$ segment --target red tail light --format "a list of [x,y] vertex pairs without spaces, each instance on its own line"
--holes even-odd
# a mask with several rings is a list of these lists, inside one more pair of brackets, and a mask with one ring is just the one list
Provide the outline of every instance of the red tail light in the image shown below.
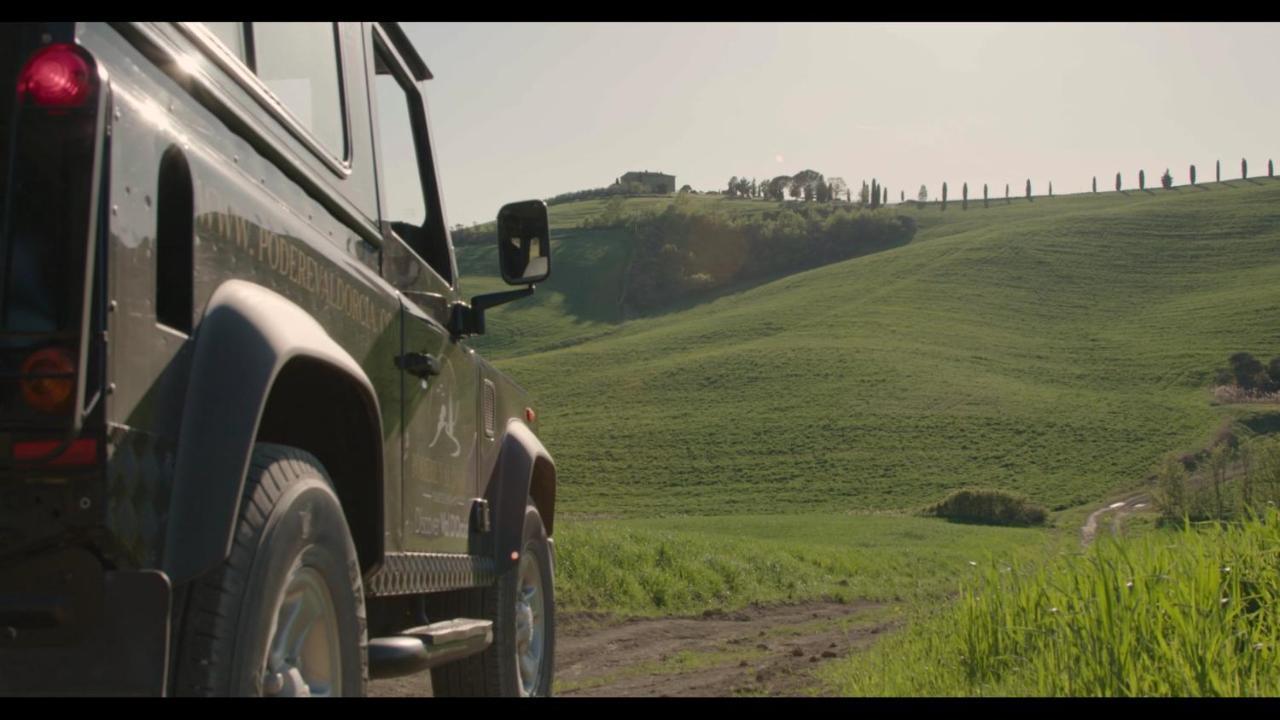
[[71,405],[76,387],[75,376],[76,368],[68,351],[57,347],[49,347],[35,352],[24,361],[21,368],[22,377],[21,386],[23,397],[28,406],[40,412],[52,414],[65,412]]
[[18,89],[19,98],[42,107],[57,109],[68,109],[83,106],[93,93],[95,81],[90,65],[75,45],[62,43],[46,46],[35,53],[27,63],[19,76]]
[[51,459],[47,457],[63,445],[63,441],[25,441],[15,442],[12,447],[14,462],[29,462],[45,460],[52,466],[91,465],[97,461],[98,445],[96,439],[82,438],[71,442],[62,453]]

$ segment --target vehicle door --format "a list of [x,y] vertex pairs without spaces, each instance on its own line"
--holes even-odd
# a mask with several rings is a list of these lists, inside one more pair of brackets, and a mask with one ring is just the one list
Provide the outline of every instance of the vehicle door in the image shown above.
[[407,67],[380,28],[374,25],[371,32],[376,70],[371,93],[379,154],[379,195],[384,239],[383,276],[402,294],[402,344],[395,362],[401,368],[402,406],[402,534],[404,550],[418,552],[465,553],[468,548],[470,518],[476,494],[476,418],[478,369],[473,353],[448,331],[451,309],[457,298],[456,268],[442,210],[423,97]]

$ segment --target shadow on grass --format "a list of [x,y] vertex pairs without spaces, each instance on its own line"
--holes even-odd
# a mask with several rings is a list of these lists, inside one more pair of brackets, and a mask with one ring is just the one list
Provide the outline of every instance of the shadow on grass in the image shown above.
[[886,243],[867,248],[850,256],[833,259],[827,262],[808,264],[793,269],[770,273],[754,278],[740,280],[702,291],[689,292],[661,305],[640,307],[628,306],[623,309],[623,320],[658,317],[682,311],[714,300],[720,297],[738,293],[800,273],[890,250],[910,244],[912,238],[903,241]]
[[1003,521],[953,517],[933,516],[927,516],[935,519],[958,525],[973,526],[1003,527],[1022,528],[1047,527],[1047,522],[1032,523],[1022,522]]
[[1280,412],[1264,412],[1241,420],[1241,423],[1251,431],[1258,434],[1271,434],[1280,433]]

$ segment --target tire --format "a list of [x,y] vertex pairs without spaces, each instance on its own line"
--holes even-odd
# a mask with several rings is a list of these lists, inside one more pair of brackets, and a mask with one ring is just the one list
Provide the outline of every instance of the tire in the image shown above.
[[[219,567],[192,585],[177,651],[175,694],[200,696],[321,695],[364,696],[368,680],[366,615],[359,562],[342,509],[325,469],[312,455],[294,447],[261,443],[254,448],[230,555]],[[313,622],[291,623],[284,619],[295,610],[298,618],[313,617]],[[267,673],[268,661],[279,672]],[[274,644],[276,659],[267,656]]]
[[[530,501],[525,509],[520,563],[502,576],[494,586],[439,594],[428,598],[427,609],[431,621],[465,617],[493,620],[494,643],[484,652],[431,670],[433,694],[442,697],[466,696],[471,697],[515,697],[522,696],[547,697],[552,694],[555,640],[555,617],[553,557],[542,520],[535,506]],[[519,635],[524,624],[517,616],[518,593],[534,576],[540,581],[542,604],[539,661],[528,685],[522,678],[517,653],[521,646]],[[535,628],[535,640],[540,636]]]

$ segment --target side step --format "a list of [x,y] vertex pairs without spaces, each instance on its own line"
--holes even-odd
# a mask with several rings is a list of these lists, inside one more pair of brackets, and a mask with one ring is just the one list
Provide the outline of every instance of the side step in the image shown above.
[[434,667],[482,652],[492,644],[492,621],[460,618],[407,629],[397,636],[371,639],[368,644],[369,673],[371,679],[383,679],[415,674]]

